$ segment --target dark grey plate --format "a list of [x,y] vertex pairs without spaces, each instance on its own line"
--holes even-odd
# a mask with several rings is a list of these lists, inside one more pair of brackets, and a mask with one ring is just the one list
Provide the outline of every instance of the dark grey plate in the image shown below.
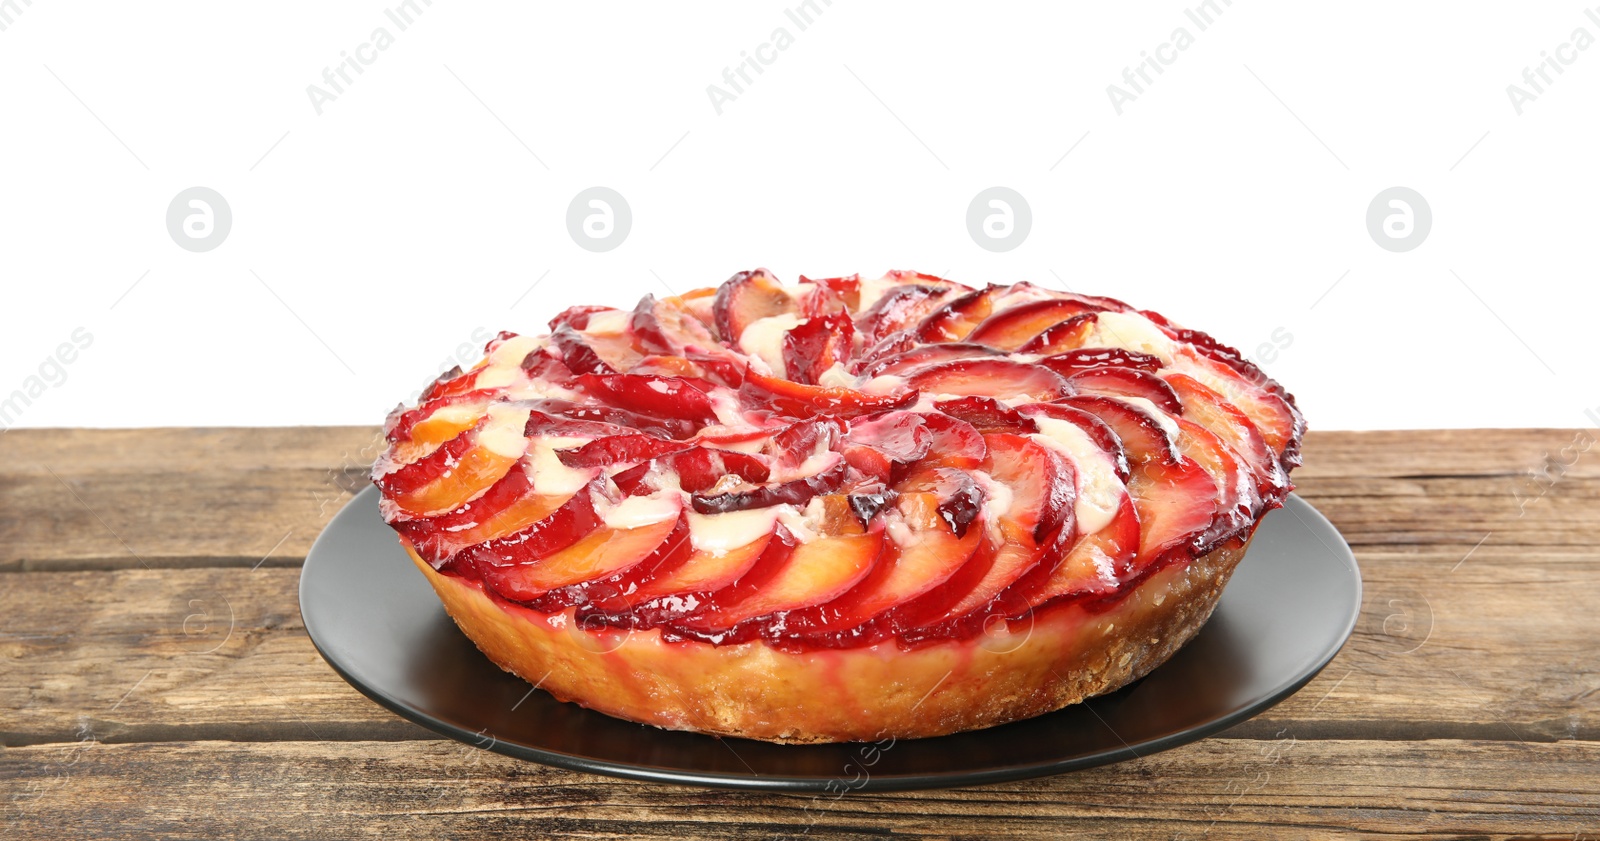
[[1209,623],[1183,650],[1145,678],[1122,690],[1048,715],[983,731],[876,746],[858,744],[788,746],[667,731],[623,721],[558,700],[497,668],[456,628],[377,512],[377,493],[369,486],[339,513],[315,543],[305,562],[299,595],[306,629],[321,653],[340,674],[368,697],[412,721],[465,743],[515,757],[582,771],[664,782],[724,787],[797,791],[900,790],[971,785],[1047,775],[1149,755],[1214,734],[1269,708],[1307,683],[1336,654],[1354,627],[1361,601],[1361,581],[1354,557],[1336,529],[1298,496],[1265,519]]

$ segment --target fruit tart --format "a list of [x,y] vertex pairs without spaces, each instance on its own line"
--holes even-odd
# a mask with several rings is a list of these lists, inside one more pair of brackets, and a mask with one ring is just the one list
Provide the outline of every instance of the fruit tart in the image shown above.
[[499,334],[475,368],[448,372],[387,419],[388,450],[373,466],[383,515],[458,625],[493,662],[562,700],[654,726],[787,743],[930,737],[1032,717],[1126,685],[1164,662],[1205,623],[1260,520],[1289,494],[1305,424],[1290,395],[1239,353],[1204,334],[1119,301],[1021,283],[977,288],[921,273],[805,279],[791,286],[758,269],[709,287],[623,309],[577,305],[553,318],[547,335]]

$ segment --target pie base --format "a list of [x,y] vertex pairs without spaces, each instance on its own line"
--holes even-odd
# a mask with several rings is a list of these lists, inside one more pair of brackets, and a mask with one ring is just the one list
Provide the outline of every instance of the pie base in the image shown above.
[[545,614],[487,593],[480,582],[438,573],[413,552],[411,556],[462,631],[497,665],[561,699],[623,719],[665,728],[791,744],[931,737],[990,727],[1043,714],[1119,688],[1149,673],[1185,645],[1208,619],[1250,540],[1245,536],[1186,563],[1174,563],[1141,582],[1119,601],[1096,612],[1074,601],[1045,607],[1009,624],[1000,623],[973,637],[902,650],[892,640],[868,647],[788,652],[759,641],[719,646],[697,641],[662,641],[660,632],[580,627],[571,610]]

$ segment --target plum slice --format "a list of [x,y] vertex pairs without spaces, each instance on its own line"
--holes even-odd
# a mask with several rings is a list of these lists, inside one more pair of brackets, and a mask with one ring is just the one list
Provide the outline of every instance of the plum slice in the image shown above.
[[666,543],[681,518],[676,514],[669,519],[633,528],[613,528],[601,525],[564,548],[549,553],[532,562],[507,565],[492,564],[479,567],[488,586],[503,597],[517,601],[533,600],[557,589],[614,576],[642,563],[667,547]]
[[746,404],[753,407],[774,409],[790,417],[808,418],[822,415],[843,418],[903,408],[915,403],[918,394],[913,390],[886,394],[872,394],[848,388],[807,385],[761,374],[753,369],[747,369],[740,395]]
[[[968,470],[937,466],[924,462],[919,464],[895,485],[896,497],[905,503],[900,506],[902,515],[906,522],[924,526],[936,520],[959,537],[964,537],[981,513],[986,494]],[[919,502],[922,506],[912,513],[906,506]]]
[[[976,396],[967,396],[935,402],[935,407],[940,412],[982,433],[999,432],[1031,433],[1039,431],[1036,423],[1018,411],[993,398]],[[985,444],[984,453],[988,452]]]
[[1074,300],[1063,298],[1051,298],[1023,303],[995,313],[976,326],[967,337],[966,341],[989,345],[1008,352],[1022,348],[1046,330],[1075,317],[1090,314],[1101,309]]
[[652,575],[645,575],[633,586],[611,590],[605,596],[578,610],[577,618],[581,621],[640,628],[656,627],[702,609],[714,593],[737,587],[752,589],[782,567],[793,547],[793,541],[774,527],[755,540],[723,551],[714,551],[692,546],[683,561]]
[[694,422],[668,417],[653,417],[612,406],[576,403],[557,399],[545,399],[527,403],[531,411],[525,435],[546,434],[591,437],[622,434],[639,431],[677,439],[693,437],[701,427]]
[[578,447],[558,450],[556,454],[561,463],[568,467],[579,468],[603,467],[641,462],[685,449],[688,444],[641,433],[624,433],[594,439]]
[[1103,595],[1115,592],[1129,576],[1140,547],[1140,522],[1131,496],[1124,491],[1111,523],[1093,534],[1085,535],[1073,545],[1059,564],[1033,587],[1020,588],[1006,595],[1007,613],[1018,608],[1037,608],[1055,600],[1088,594]]
[[739,272],[718,288],[712,307],[715,326],[722,341],[735,346],[748,325],[762,319],[796,312],[798,308],[796,301],[775,277],[763,268],[752,271]]
[[691,503],[695,511],[702,514],[712,514],[766,507],[782,504],[804,506],[815,496],[839,490],[848,475],[848,465],[839,454],[832,454],[831,464],[816,474],[774,484],[761,485],[750,489],[717,494],[696,493],[691,496]]
[[1087,347],[1070,350],[1040,359],[1037,363],[1068,377],[1080,372],[1108,367],[1115,367],[1136,369],[1153,373],[1161,369],[1164,364],[1159,357],[1141,352],[1119,348]]
[[834,312],[824,315],[814,316],[788,331],[783,337],[782,354],[789,379],[808,384],[816,384],[823,373],[836,364],[844,365],[849,363],[852,357],[855,328],[851,317],[845,312]]
[[616,369],[601,359],[598,354],[578,332],[568,327],[563,326],[552,334],[551,341],[560,356],[560,360],[567,369],[575,373],[616,373]]
[[770,440],[762,447],[762,452],[777,465],[787,468],[795,468],[820,451],[835,449],[837,442],[844,432],[844,422],[834,418],[822,417],[804,419],[791,423],[772,435]]
[[582,606],[594,611],[625,610],[647,584],[671,574],[689,561],[693,554],[689,521],[681,512],[667,535],[645,558],[630,566],[622,566],[619,571],[551,590],[529,602],[528,606],[544,612],[554,612],[572,606]]
[[1088,340],[1097,323],[1097,315],[1093,312],[1070,317],[1048,327],[1018,348],[1019,352],[1033,354],[1057,354],[1081,348]]
[[597,305],[576,305],[564,310],[549,321],[548,325],[553,334],[564,328],[576,331],[586,330],[590,316],[599,313],[618,311],[613,307]]
[[533,492],[526,456],[483,494],[447,512],[429,517],[389,517],[390,525],[407,538],[419,556],[439,567],[458,551],[500,535],[519,530],[549,515],[568,498],[564,495],[541,495]]
[[1261,507],[1262,500],[1256,489],[1253,475],[1240,458],[1216,435],[1200,424],[1180,418],[1178,422],[1181,432],[1179,440],[1183,453],[1210,474],[1216,489],[1213,520],[1205,532],[1196,538],[1193,548],[1197,554],[1202,554],[1238,535],[1253,522]]
[[1157,563],[1172,553],[1192,554],[1193,542],[1211,526],[1216,508],[1218,489],[1210,474],[1193,460],[1183,457],[1174,462],[1148,461],[1135,470],[1128,487],[1138,515],[1141,533],[1139,553],[1134,565],[1136,573]]
[[872,345],[915,324],[940,305],[949,292],[947,287],[924,285],[902,285],[890,289],[855,319],[857,330],[862,336],[865,343]]
[[769,634],[770,638],[819,646],[840,646],[861,637],[852,633],[878,617],[943,585],[981,549],[985,529],[971,528],[958,535],[943,524],[936,493],[914,493],[901,496],[895,507],[897,517],[919,535],[917,540],[903,546],[890,542],[869,574],[853,587],[831,601],[785,614],[780,633]]
[[1075,529],[1073,511],[1075,492],[1074,467],[1050,449],[1024,436],[1008,434],[987,434],[990,455],[984,469],[995,482],[1005,485],[1012,494],[1011,504],[998,518],[999,543],[987,555],[988,565],[961,579],[961,589],[940,588],[898,609],[890,621],[903,640],[913,643],[928,639],[968,633],[989,619],[988,609],[998,596],[1041,563],[1050,564],[1043,574],[1051,572],[1061,559],[1060,548],[1070,544]]
[[1117,479],[1125,483],[1130,475],[1130,465],[1126,450],[1120,438],[1110,425],[1100,418],[1080,408],[1054,403],[1024,404],[1017,409],[1020,414],[1030,417],[1041,415],[1071,423],[1084,431],[1095,445],[1110,458]]
[[758,484],[767,482],[770,476],[770,468],[760,457],[742,452],[699,446],[675,449],[660,457],[636,465],[613,475],[611,480],[625,496],[647,495],[662,489],[658,474],[662,468],[676,473],[679,489],[691,493],[701,493],[710,489],[727,476],[736,476],[747,482]]
[[802,299],[801,307],[805,317],[815,317],[832,313],[853,313],[859,309],[860,299],[860,280],[859,275],[813,279],[801,275],[799,283],[803,286],[810,285],[812,290]]
[[682,490],[692,493],[700,493],[711,488],[726,475],[734,475],[747,482],[758,484],[767,482],[770,476],[770,468],[762,459],[754,455],[737,451],[698,446],[670,454],[659,460],[677,473]]
[[374,473],[373,480],[393,503],[409,514],[418,515],[449,511],[461,505],[487,489],[505,475],[521,457],[527,441],[520,434],[527,413],[499,403],[502,408],[487,414],[470,428],[440,446],[428,455],[383,474]]
[[958,360],[934,365],[917,370],[907,378],[907,385],[912,388],[939,394],[980,396],[999,398],[1027,397],[1036,400],[1051,400],[1071,393],[1071,388],[1059,374],[1035,365],[1002,358],[975,358]]
[[985,345],[962,342],[918,345],[904,351],[888,355],[863,367],[860,371],[861,376],[869,378],[889,374],[900,375],[939,363],[971,358],[1000,355],[1000,351]]
[[828,602],[851,589],[871,572],[885,545],[884,529],[879,527],[853,534],[821,534],[810,540],[796,544],[785,564],[759,586],[744,590],[733,588],[712,593],[700,611],[673,623],[673,629],[696,636],[716,638],[722,633],[750,620],[793,611]]
[[1282,456],[1287,466],[1298,466],[1298,443],[1305,430],[1305,421],[1287,395],[1249,362],[1242,363],[1238,369],[1194,351],[1185,349],[1174,362],[1175,367],[1212,389],[1243,412],[1256,425],[1269,448]]
[[951,299],[925,317],[914,330],[915,339],[924,342],[957,342],[965,340],[975,327],[990,315],[993,310],[995,301],[1007,293],[1008,287],[991,284],[982,290],[975,290]]
[[1005,433],[997,433],[984,436],[990,452],[983,469],[994,481],[1011,488],[1011,506],[1001,518],[1001,525],[1013,524],[1038,545],[1059,531],[1073,529],[1075,491],[1074,467],[1053,450],[1038,443],[1029,437]]
[[1166,413],[1175,416],[1183,414],[1184,408],[1178,394],[1169,383],[1155,374],[1134,368],[1104,367],[1076,372],[1066,379],[1078,392],[1115,397],[1136,397],[1145,399]]
[[1116,398],[1094,395],[1078,395],[1060,399],[1057,403],[1079,409],[1101,420],[1114,432],[1121,443],[1131,466],[1153,460],[1169,463],[1178,461],[1181,457],[1174,437],[1157,419],[1145,411]]
[[980,466],[987,455],[987,446],[978,430],[970,423],[941,411],[924,413],[924,425],[931,437],[929,449],[925,462],[933,466],[943,466],[969,470]]
[[675,354],[682,349],[679,344],[669,339],[657,315],[658,303],[654,296],[647,294],[639,300],[634,309],[629,315],[627,328],[633,339],[636,347],[642,354]]
[[672,418],[702,425],[716,422],[717,417],[707,392],[685,378],[635,374],[582,374],[575,381],[583,389],[610,404],[626,410],[657,418]]
[[1288,492],[1288,479],[1275,453],[1267,444],[1259,429],[1245,413],[1218,393],[1186,374],[1172,373],[1167,375],[1166,380],[1183,401],[1190,419],[1200,423],[1217,435],[1242,457],[1256,477],[1259,491],[1264,498],[1276,500]]
[[454,391],[425,400],[415,408],[394,414],[386,427],[386,438],[391,442],[441,443],[468,429],[480,418],[497,395],[494,389],[469,389]]
[[921,414],[904,411],[895,411],[853,424],[841,443],[841,451],[846,461],[862,473],[882,481],[889,481],[896,468],[921,459],[929,452],[934,438]]
[[456,563],[483,573],[488,567],[530,564],[570,546],[597,529],[601,521],[594,503],[595,494],[602,492],[599,480],[592,482],[569,497],[548,515],[523,528],[465,549],[456,555]]

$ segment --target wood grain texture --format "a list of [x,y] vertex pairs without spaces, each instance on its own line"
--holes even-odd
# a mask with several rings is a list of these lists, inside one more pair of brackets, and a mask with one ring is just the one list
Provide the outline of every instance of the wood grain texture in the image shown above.
[[0,782],[20,793],[6,814],[18,838],[235,838],[371,837],[486,838],[855,838],[919,836],[983,839],[1102,837],[1144,839],[1505,837],[1571,839],[1593,831],[1600,819],[1592,772],[1600,763],[1600,746],[1588,741],[1556,743],[1311,741],[1287,735],[1273,740],[1214,739],[1135,761],[1045,779],[945,791],[843,796],[716,791],[612,780],[539,766],[447,742],[101,744],[93,741],[10,749],[0,765]]
[[374,427],[319,429],[14,430],[0,436],[0,570],[158,568],[177,566],[240,566],[298,564],[322,528],[353,492],[364,488],[380,435]]
[[1516,837],[1600,839],[1600,453],[1581,449],[1592,429],[1311,433],[1296,483],[1357,550],[1365,583],[1363,615],[1352,641],[1311,685],[1269,712],[1216,738],[1132,763],[1026,783],[917,794],[852,795],[834,805],[798,797],[667,788],[580,775],[506,759],[437,738],[373,705],[333,673],[307,639],[297,609],[298,564],[326,521],[365,481],[376,429],[15,430],[0,436],[0,747],[0,837],[349,837],[402,834],[441,837],[796,837],[877,837],[888,834],[997,838],[1064,836],[1153,838]]

